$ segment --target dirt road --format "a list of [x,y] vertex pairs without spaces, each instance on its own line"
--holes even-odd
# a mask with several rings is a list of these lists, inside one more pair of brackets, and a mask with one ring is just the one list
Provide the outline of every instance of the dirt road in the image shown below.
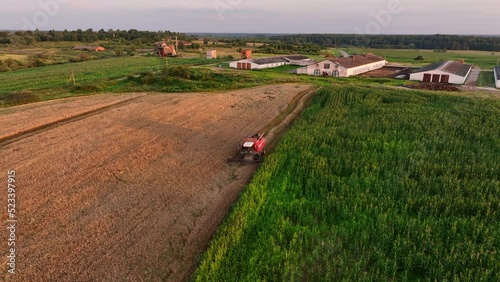
[[346,52],[342,50],[338,49],[336,50],[344,57],[350,57],[350,55]]
[[[188,278],[199,256],[243,187],[249,180],[256,166],[227,164],[226,160],[233,155],[242,137],[257,132],[276,118],[299,93],[309,92],[310,86],[289,84],[221,93],[173,94],[136,94],[133,101],[127,102],[124,96],[112,101],[97,97],[94,104],[87,101],[85,108],[92,112],[86,116],[84,109],[77,110],[75,120],[68,116],[58,124],[61,103],[32,105],[0,110],[1,123],[16,125],[17,129],[10,127],[0,130],[0,136],[7,136],[6,142],[0,142],[0,169],[3,174],[12,169],[16,170],[17,178],[16,206],[19,223],[16,232],[17,276],[5,276],[6,259],[3,255],[0,281],[181,281]],[[31,123],[41,117],[52,126]],[[30,118],[21,119],[23,110],[29,113]],[[2,227],[1,238],[7,238],[7,230]],[[1,202],[7,203],[5,191],[1,197]],[[5,223],[7,215],[2,212],[0,219]],[[22,135],[27,127],[35,130]]]

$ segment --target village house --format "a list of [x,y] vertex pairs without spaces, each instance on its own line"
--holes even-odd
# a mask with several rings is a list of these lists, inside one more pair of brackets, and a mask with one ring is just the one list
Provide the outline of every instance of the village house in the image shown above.
[[241,59],[251,59],[252,57],[252,50],[250,49],[243,49],[245,50],[241,50]]
[[415,72],[410,75],[410,80],[422,81],[423,82],[443,83],[460,84],[464,84],[472,69],[472,65],[461,63],[463,62],[451,61],[443,61],[428,65]]
[[217,51],[215,50],[208,50],[206,53],[206,58],[209,59],[216,59],[217,57]]
[[177,52],[176,47],[172,44],[168,44],[165,42],[157,42],[154,51],[155,55],[156,54],[160,57],[172,57],[177,56]]
[[104,51],[105,49],[104,47],[100,46],[76,46],[72,48],[72,50],[85,51]]
[[385,59],[369,53],[368,54],[356,55],[347,57],[327,59],[316,63],[313,63],[297,70],[297,74],[303,74],[319,76],[348,77],[364,73],[384,67],[388,63]]
[[499,88],[500,88],[500,66],[496,66],[494,69],[494,74],[496,87]]

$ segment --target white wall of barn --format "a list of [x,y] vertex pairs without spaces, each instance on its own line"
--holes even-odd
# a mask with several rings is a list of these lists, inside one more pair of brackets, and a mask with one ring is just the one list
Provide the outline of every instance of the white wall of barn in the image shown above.
[[496,68],[494,68],[494,75],[497,89],[498,88],[500,88],[500,72],[499,74],[496,70]]
[[250,63],[251,65],[251,69],[258,69],[259,67],[260,66],[254,63],[249,59],[244,59],[242,60],[231,62],[229,66],[236,69],[238,68],[238,63]]
[[[328,73],[329,76],[331,76],[333,71],[335,70],[335,64],[332,62],[328,60],[324,60],[310,65],[300,70],[300,73],[311,75],[316,75],[314,71],[318,70],[320,71],[320,75],[323,75],[324,72]],[[329,69],[325,68],[325,64],[329,65]]]
[[464,77],[457,75],[438,70],[433,70],[433,71],[414,73],[410,74],[410,80],[422,81],[424,80],[424,76],[425,74],[438,75],[449,75],[449,83],[454,84],[464,84],[468,74]]
[[251,69],[261,69],[272,68],[281,66],[285,65],[285,62],[277,62],[273,63],[263,64],[260,65],[253,62],[249,59],[245,59],[243,60],[235,61],[230,63],[229,66],[236,69],[238,68],[238,63],[250,63],[251,65]]
[[357,75],[384,67],[388,61],[381,61],[368,64],[352,68],[346,68],[340,65],[337,69],[335,66],[336,64],[328,60],[323,61],[319,62],[300,69],[296,72],[300,74],[317,75],[318,69],[320,73],[319,75],[324,75],[322,74],[326,73],[330,76],[334,76],[333,75],[334,70],[339,72],[339,77],[347,77]]
[[[258,65],[257,66],[255,69],[261,69],[272,68],[282,66],[286,64],[285,62],[276,62],[278,63],[273,63]],[[253,67],[252,69],[254,69]]]
[[368,72],[374,70],[379,69],[385,66],[387,62],[388,61],[379,61],[381,62],[377,62],[352,68],[347,69],[347,77],[357,75]]

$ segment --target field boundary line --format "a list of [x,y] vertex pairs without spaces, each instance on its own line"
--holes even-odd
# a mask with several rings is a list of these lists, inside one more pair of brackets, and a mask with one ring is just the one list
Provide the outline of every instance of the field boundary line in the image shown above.
[[120,107],[145,97],[146,96],[140,96],[131,98],[108,105],[95,109],[78,114],[65,118],[54,121],[26,130],[0,138],[0,146],[4,146],[21,140],[26,138],[51,129],[73,122],[84,119],[88,117],[102,113],[109,110],[113,108]]
[[270,128],[267,134],[269,138],[269,146],[268,153],[272,152],[274,147],[285,132],[293,125],[296,120],[305,109],[307,105],[310,100],[321,88],[321,87],[316,88],[314,87],[303,94],[297,99],[295,99],[290,102],[289,107],[291,106],[292,108],[285,117],[283,117],[280,123]]

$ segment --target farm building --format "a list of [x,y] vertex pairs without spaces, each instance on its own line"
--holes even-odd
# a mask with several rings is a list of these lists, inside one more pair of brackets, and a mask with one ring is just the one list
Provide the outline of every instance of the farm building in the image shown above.
[[414,80],[426,82],[443,83],[460,84],[464,84],[466,80],[472,69],[472,65],[464,64],[460,62],[454,61],[444,61],[431,64],[422,68],[414,73],[410,74],[410,80]]
[[71,50],[88,51],[104,51],[105,49],[104,47],[100,46],[76,46]]
[[237,61],[231,62],[230,65],[231,68],[242,69],[259,69],[272,68],[281,66],[286,65],[307,65],[313,62],[307,56],[295,55],[287,55],[289,56],[272,57],[268,58],[248,59],[244,59]]
[[498,88],[500,88],[500,66],[496,66],[494,69],[494,74],[496,86]]
[[298,55],[289,55],[283,57],[287,62],[290,65],[306,66],[311,64],[315,62],[306,56]]
[[216,59],[217,57],[217,51],[215,50],[208,50],[206,53],[206,58],[209,59]]
[[252,50],[250,49],[245,49],[241,51],[241,59],[251,59],[252,57]]
[[172,57],[177,55],[177,52],[175,46],[172,44],[168,44],[165,42],[157,42],[154,51],[155,55],[156,54],[160,57]]
[[385,59],[369,53],[367,54],[355,55],[347,57],[327,59],[316,63],[313,63],[297,70],[297,74],[303,74],[321,76],[348,77],[364,73],[384,67],[388,63]]
[[230,65],[231,68],[242,69],[251,69],[249,70],[259,69],[272,68],[282,66],[288,63],[282,58],[284,57],[272,57],[270,58],[249,59],[245,59],[237,61],[231,62]]

